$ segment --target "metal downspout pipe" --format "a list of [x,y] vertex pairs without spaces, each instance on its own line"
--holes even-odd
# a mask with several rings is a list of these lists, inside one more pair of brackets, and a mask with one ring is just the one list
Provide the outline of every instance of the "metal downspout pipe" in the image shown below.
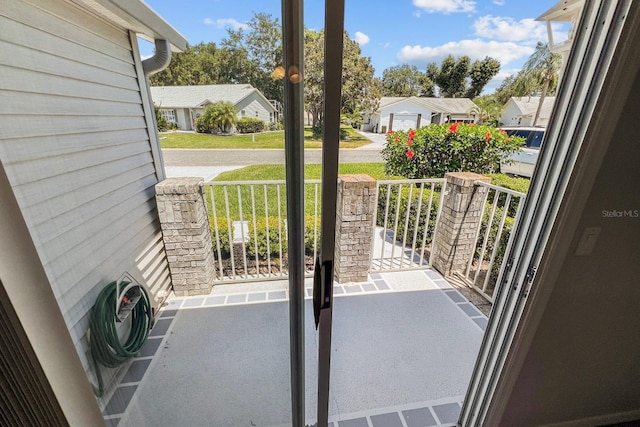
[[171,54],[170,43],[166,40],[154,40],[155,46],[155,55],[142,61],[142,66],[144,74],[147,79],[152,74],[162,71],[169,65],[171,58]]

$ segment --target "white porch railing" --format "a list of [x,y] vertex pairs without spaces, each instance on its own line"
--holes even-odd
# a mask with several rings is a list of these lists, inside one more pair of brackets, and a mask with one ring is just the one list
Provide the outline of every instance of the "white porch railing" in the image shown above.
[[[258,281],[284,279],[288,276],[286,210],[286,181],[282,180],[273,181],[211,182],[206,183],[206,202],[210,220],[211,232],[216,269],[214,283],[241,281]],[[305,225],[306,272],[309,277],[313,272],[313,264],[318,251],[320,216],[319,208],[320,180],[305,180],[305,210],[306,216]]]
[[431,244],[440,215],[442,206],[440,202],[446,186],[446,179],[409,179],[407,180],[381,180],[377,182],[378,202],[376,206],[376,225],[373,230],[374,234],[371,251],[371,271],[393,271],[426,268],[430,265]]
[[485,199],[481,223],[477,231],[472,253],[465,271],[461,276],[466,283],[480,293],[486,299],[492,303],[495,289],[504,255],[509,251],[512,239],[512,227],[516,222],[521,210],[526,194],[478,181],[476,184],[488,188]]

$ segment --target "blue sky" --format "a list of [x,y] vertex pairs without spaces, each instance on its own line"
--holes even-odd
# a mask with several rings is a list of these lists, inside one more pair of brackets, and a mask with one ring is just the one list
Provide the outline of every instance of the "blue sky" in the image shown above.
[[[516,72],[530,55],[537,41],[547,42],[546,24],[533,20],[555,4],[557,0],[526,1],[522,0],[402,0],[383,1],[346,0],[345,27],[351,37],[359,42],[364,55],[371,58],[378,77],[385,68],[405,63],[415,65],[424,70],[429,61],[438,63],[449,54],[456,56],[469,55],[472,59],[482,59],[488,55],[501,61],[501,73],[485,88],[485,93],[491,93],[505,77]],[[149,5],[186,37],[190,44],[213,41],[217,43],[227,35],[226,28],[241,28],[252,16],[253,11],[269,13],[279,18],[281,13],[281,0],[176,0],[146,0]],[[309,29],[322,29],[324,21],[324,0],[305,0],[305,24]],[[140,47],[143,57],[152,54],[152,44],[142,43]],[[557,42],[563,38],[554,33]]]

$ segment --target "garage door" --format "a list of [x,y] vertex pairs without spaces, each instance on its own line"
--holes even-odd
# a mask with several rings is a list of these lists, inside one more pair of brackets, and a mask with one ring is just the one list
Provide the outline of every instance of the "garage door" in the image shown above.
[[411,129],[416,129],[418,114],[393,114],[393,123],[392,130],[397,131],[401,130],[403,131],[407,131]]

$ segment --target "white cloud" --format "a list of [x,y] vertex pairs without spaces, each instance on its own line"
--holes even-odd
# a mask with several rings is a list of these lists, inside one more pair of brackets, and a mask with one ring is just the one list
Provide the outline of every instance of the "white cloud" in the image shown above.
[[485,41],[478,39],[473,40],[464,40],[453,42],[449,42],[440,46],[433,47],[416,45],[403,47],[399,52],[397,56],[399,61],[423,66],[431,62],[439,63],[444,58],[449,55],[456,57],[464,55],[468,55],[472,60],[483,59],[487,56],[495,58],[503,65],[520,58],[527,57],[535,50],[530,46],[521,45],[511,42]]
[[547,36],[546,25],[542,22],[536,21],[531,18],[522,19],[518,21],[509,17],[500,17],[488,15],[479,18],[472,24],[476,35],[487,38],[505,41],[547,41]]
[[354,33],[355,40],[360,46],[366,45],[365,44],[369,43],[370,39],[369,36],[361,32],[358,31]]
[[504,0],[493,0],[493,4],[500,6],[502,6],[507,2]]
[[245,23],[242,23],[232,18],[221,18],[214,20],[210,18],[205,18],[202,22],[206,25],[215,25],[216,27],[221,29],[227,27],[232,27],[234,30],[245,29],[249,26]]
[[420,18],[422,16],[422,12],[420,10],[416,10],[413,12],[413,16],[417,17],[415,18]]
[[446,14],[463,12],[463,13],[475,11],[475,6],[476,2],[471,0],[413,0],[413,5],[428,13],[442,13]]

